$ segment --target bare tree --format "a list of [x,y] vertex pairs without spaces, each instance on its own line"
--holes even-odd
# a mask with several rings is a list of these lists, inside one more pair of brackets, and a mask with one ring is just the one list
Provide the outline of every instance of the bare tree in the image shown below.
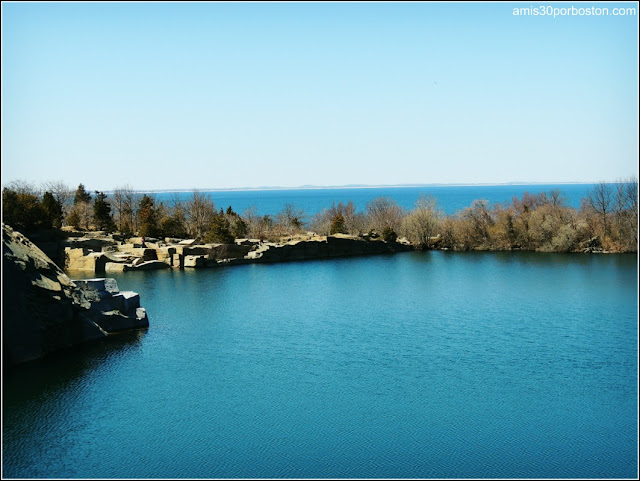
[[258,228],[259,218],[257,209],[255,205],[252,205],[244,210],[242,217],[247,225],[248,235],[252,238],[258,238],[257,232]]
[[[483,244],[488,242],[490,237],[490,228],[494,223],[489,210],[489,202],[486,200],[474,200],[470,206],[461,212],[460,217],[468,226],[468,234],[476,244]],[[535,202],[530,205],[535,205],[538,203]]]
[[566,197],[562,194],[560,190],[556,189],[552,189],[547,197],[548,201],[552,206],[557,207],[562,207],[566,205]]
[[374,199],[367,204],[367,212],[370,228],[376,229],[380,232],[387,228],[397,231],[401,224],[403,216],[402,208],[394,201],[387,197],[379,197]]
[[438,227],[442,216],[436,209],[436,203],[435,199],[421,195],[416,202],[415,207],[404,219],[402,225],[402,230],[404,234],[411,243],[420,248],[427,248],[431,243],[431,238],[435,236]]
[[632,176],[624,180],[626,188],[627,204],[629,208],[635,217],[638,218],[638,179],[636,176]]
[[44,190],[51,192],[55,199],[61,206],[63,210],[63,214],[66,215],[73,203],[74,191],[66,184],[62,181],[52,181],[45,183]]
[[288,234],[298,233],[304,225],[304,220],[305,214],[303,210],[298,208],[293,203],[287,203],[277,215],[276,220],[279,226]]
[[133,188],[128,184],[117,187],[113,192],[111,203],[114,213],[114,217],[119,230],[122,232],[127,231],[137,231],[137,218],[138,206],[140,199],[140,195],[134,192]]
[[637,251],[638,239],[638,179],[636,176],[628,177],[625,182],[626,187],[627,203],[629,210],[631,221],[630,229],[633,234],[633,242],[635,250]]
[[611,185],[603,181],[595,185],[593,189],[588,193],[587,198],[588,205],[598,214],[601,216],[603,228],[602,229],[602,239],[604,240],[607,234],[607,221],[612,209],[612,203],[613,189]]
[[19,194],[27,194],[32,195],[38,198],[42,197],[42,189],[30,182],[22,179],[18,179],[11,182],[7,185],[7,188]]
[[206,195],[194,189],[192,198],[185,204],[185,212],[187,216],[188,230],[189,234],[194,237],[202,237],[215,216],[216,212],[214,203],[208,194]]

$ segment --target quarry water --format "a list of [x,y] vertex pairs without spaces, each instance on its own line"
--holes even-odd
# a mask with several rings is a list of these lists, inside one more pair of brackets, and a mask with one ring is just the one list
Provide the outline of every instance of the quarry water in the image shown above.
[[120,289],[139,291],[150,318],[149,330],[126,334],[5,373],[3,381],[3,477],[123,478],[342,477],[392,478],[637,477],[638,376],[637,256],[527,253],[456,253],[436,251],[203,270],[128,272],[117,277]]

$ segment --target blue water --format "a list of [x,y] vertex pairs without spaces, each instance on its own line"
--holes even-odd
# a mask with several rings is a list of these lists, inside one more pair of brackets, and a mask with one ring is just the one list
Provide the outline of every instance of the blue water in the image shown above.
[[[532,194],[547,193],[554,189],[560,190],[566,199],[567,205],[578,209],[582,200],[594,184],[537,184],[532,185],[461,186],[396,187],[370,188],[302,189],[262,191],[201,191],[213,200],[217,208],[231,206],[237,213],[242,213],[248,208],[254,206],[260,215],[268,214],[273,215],[281,211],[285,204],[294,204],[307,215],[307,219],[326,208],[330,208],[333,203],[353,201],[358,211],[364,212],[367,203],[377,197],[383,196],[390,197],[405,209],[412,209],[420,195],[429,195],[438,200],[438,207],[448,214],[452,214],[461,209],[468,207],[474,200],[481,199],[487,200],[491,203],[510,203],[514,197],[521,198],[525,192]],[[171,205],[171,199],[175,196],[184,201],[189,200],[193,194],[189,192],[155,194],[157,201]]]
[[636,255],[575,255],[532,253],[459,253],[427,252],[204,270],[129,272],[117,277],[121,289],[139,291],[151,319],[147,332],[131,333],[32,365],[4,376],[3,475],[9,477],[183,478],[188,477],[374,477],[550,478],[637,477],[638,340]]

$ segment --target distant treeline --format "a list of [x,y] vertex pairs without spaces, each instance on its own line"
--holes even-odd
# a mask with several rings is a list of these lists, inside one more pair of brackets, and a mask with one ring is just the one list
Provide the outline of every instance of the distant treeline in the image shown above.
[[166,202],[157,202],[153,195],[136,193],[130,186],[118,187],[109,195],[99,191],[89,192],[82,183],[74,191],[62,182],[51,182],[39,187],[23,181],[13,182],[3,188],[3,221],[18,230],[28,233],[35,230],[68,227],[83,230],[117,231],[129,236],[187,238],[196,238],[204,242],[232,242],[236,238],[254,238],[279,241],[311,231],[319,235],[340,234],[379,236],[390,242],[404,236],[418,249],[443,248],[457,250],[534,250],[550,252],[570,252],[597,247],[612,252],[638,252],[638,179],[633,177],[613,183],[600,182],[583,198],[579,209],[569,207],[561,191],[555,190],[538,194],[526,194],[507,203],[490,204],[484,200],[477,200],[453,215],[445,215],[438,207],[436,198],[420,196],[412,210],[405,210],[389,197],[379,197],[369,202],[364,211],[358,212],[353,202],[335,204],[310,217],[292,204],[285,205],[281,212],[274,215],[257,215],[257,209],[252,207],[239,214],[230,207],[219,209],[208,195],[194,190],[190,200],[181,200],[178,195]]

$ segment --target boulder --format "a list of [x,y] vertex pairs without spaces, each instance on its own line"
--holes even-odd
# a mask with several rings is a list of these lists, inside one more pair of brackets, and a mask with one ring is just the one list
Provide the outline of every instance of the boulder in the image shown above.
[[114,305],[116,309],[122,312],[129,312],[140,307],[140,297],[138,293],[131,291],[125,291],[117,293],[113,297]]
[[147,248],[133,248],[126,251],[127,253],[137,257],[143,258],[144,261],[157,260],[157,254],[155,249]]
[[175,247],[162,246],[155,249],[156,251],[156,259],[167,263],[171,264],[171,259],[173,254],[176,251]]
[[3,224],[3,357],[4,365],[8,366],[41,358],[50,353],[86,342],[105,338],[110,332],[148,327],[148,318],[145,311],[139,307],[139,299],[132,293],[119,293],[116,280],[100,278],[73,281],[34,244],[23,235]]
[[172,267],[177,268],[183,268],[184,266],[184,255],[181,253],[176,252],[171,255],[170,264]]
[[177,244],[183,240],[183,239],[167,237],[165,237],[164,240],[166,244]]
[[211,247],[209,254],[209,259],[214,259],[219,260],[237,258],[242,258],[250,252],[255,245],[251,243],[245,244],[237,244],[218,244]]
[[105,272],[106,274],[111,273],[117,273],[124,272],[128,264],[124,263],[120,263],[108,262],[105,265]]
[[112,239],[100,237],[90,237],[85,237],[68,239],[66,242],[66,245],[71,248],[82,248],[89,249],[100,252],[104,247],[111,246],[115,246],[119,243]]
[[205,267],[207,259],[207,255],[185,255],[184,258],[183,265],[185,268],[188,267],[198,268],[199,267]]
[[235,243],[238,245],[247,246],[251,246],[259,244],[260,240],[258,239],[246,239],[242,238],[244,239],[235,239]]
[[140,263],[136,265],[132,265],[126,264],[124,270],[124,271],[135,270],[146,270],[159,269],[170,268],[170,265],[161,261],[154,260],[150,261],[145,261]]
[[95,273],[101,273],[105,272],[105,266],[107,262],[116,262],[115,258],[111,258],[106,253],[98,252],[92,252],[82,248],[71,248],[67,247],[65,250],[65,265],[67,270],[72,271],[89,271]]

